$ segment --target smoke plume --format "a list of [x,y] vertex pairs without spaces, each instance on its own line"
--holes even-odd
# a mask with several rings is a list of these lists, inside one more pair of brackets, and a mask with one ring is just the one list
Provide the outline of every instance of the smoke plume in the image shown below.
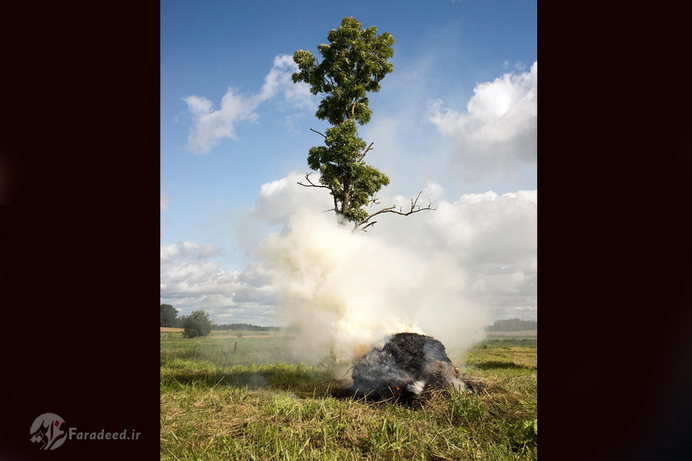
[[301,210],[291,216],[284,231],[267,236],[260,245],[260,252],[273,266],[274,282],[278,288],[277,313],[286,323],[298,327],[300,331],[296,344],[296,358],[313,363],[331,353],[339,363],[349,364],[374,346],[381,346],[388,335],[401,332],[410,332],[431,335],[443,342],[452,351],[463,349],[484,338],[483,325],[487,324],[489,317],[485,309],[473,305],[465,297],[467,277],[457,262],[447,254],[404,244],[392,238],[386,239],[374,232],[352,234],[350,226],[339,226],[332,213]]

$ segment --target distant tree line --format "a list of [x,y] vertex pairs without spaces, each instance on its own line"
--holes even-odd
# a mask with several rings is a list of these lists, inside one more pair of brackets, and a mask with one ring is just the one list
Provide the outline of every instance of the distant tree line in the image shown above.
[[244,323],[232,323],[234,324],[229,324],[213,325],[213,330],[232,330],[255,331],[278,331],[282,329],[279,327],[268,327],[258,326],[250,324]]
[[487,331],[516,331],[533,330],[537,330],[537,320],[523,320],[516,318],[515,319],[499,320],[494,322],[492,326],[487,327]]
[[206,336],[211,332],[213,324],[211,320],[204,310],[198,310],[185,317],[185,315],[178,317],[178,310],[167,304],[160,304],[160,327],[183,328],[183,337],[187,338],[202,337]]
[[182,319],[186,316],[178,317],[178,310],[171,305],[167,304],[160,304],[160,327],[181,328]]

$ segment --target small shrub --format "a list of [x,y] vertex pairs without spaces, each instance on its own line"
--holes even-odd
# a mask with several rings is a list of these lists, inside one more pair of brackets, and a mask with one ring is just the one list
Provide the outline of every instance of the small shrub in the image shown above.
[[184,328],[183,334],[183,338],[207,337],[211,331],[212,327],[212,322],[204,310],[199,310],[193,312],[184,319],[182,327]]

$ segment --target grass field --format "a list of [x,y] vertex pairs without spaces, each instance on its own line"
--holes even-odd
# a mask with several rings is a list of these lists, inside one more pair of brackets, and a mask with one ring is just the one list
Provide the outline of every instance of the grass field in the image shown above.
[[423,408],[412,408],[391,403],[369,403],[333,392],[346,381],[332,378],[345,375],[328,357],[317,365],[310,366],[292,361],[289,352],[293,336],[259,332],[215,331],[207,338],[183,339],[180,332],[161,332],[160,369],[161,460],[522,460],[537,459],[537,337],[492,337],[457,357],[450,351],[450,357],[465,375],[484,382],[484,389],[481,393],[435,392]]

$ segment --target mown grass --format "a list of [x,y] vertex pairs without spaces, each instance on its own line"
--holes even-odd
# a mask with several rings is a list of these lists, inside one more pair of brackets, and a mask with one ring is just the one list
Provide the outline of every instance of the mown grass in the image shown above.
[[161,460],[172,460],[451,460],[503,460],[536,459],[537,455],[537,380],[537,347],[522,347],[509,343],[482,344],[459,357],[451,357],[466,375],[484,383],[481,393],[435,392],[421,409],[388,403],[372,404],[353,398],[335,398],[329,390],[336,368],[328,359],[315,367],[291,362],[288,345],[295,339],[283,337],[247,338],[248,334],[240,338],[181,339],[174,334],[161,337]]

